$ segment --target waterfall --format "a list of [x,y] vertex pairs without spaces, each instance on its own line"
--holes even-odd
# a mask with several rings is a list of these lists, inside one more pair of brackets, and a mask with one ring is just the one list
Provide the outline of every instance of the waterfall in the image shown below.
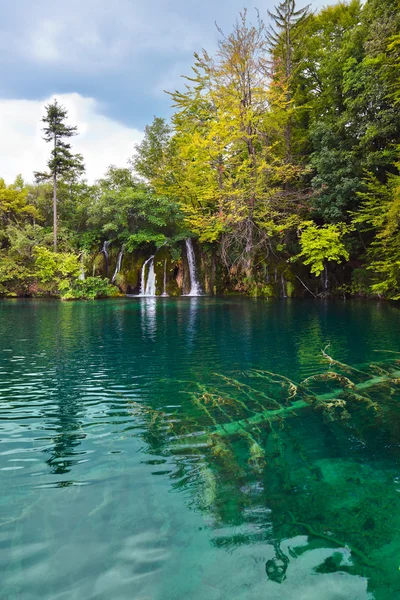
[[283,273],[281,275],[282,296],[282,297],[286,298],[287,297],[286,288],[286,284]]
[[104,241],[103,246],[101,252],[102,253],[104,254],[105,259],[106,273],[106,277],[108,277],[109,266],[109,262],[108,247],[109,246],[111,242],[109,241]]
[[165,259],[164,264],[164,269],[163,286],[163,291],[162,296],[166,297],[168,295],[166,291],[167,276],[166,271],[167,263],[167,259]]
[[[154,267],[154,255],[147,259],[144,263],[142,269],[141,275],[141,279],[140,296],[156,296],[156,277]],[[147,281],[146,278],[146,266],[148,265]]]
[[148,296],[155,296],[156,294],[156,278],[154,266],[154,257],[153,255],[149,264],[147,280],[145,291],[145,295]]
[[122,260],[124,251],[124,247],[122,246],[117,258],[117,262],[115,271],[111,282],[114,283],[117,276],[121,269],[122,264]]
[[199,282],[197,281],[196,274],[195,254],[194,253],[193,246],[191,238],[187,238],[185,242],[186,242],[187,257],[189,267],[190,281],[190,289],[189,296],[198,296],[202,295],[201,287]]
[[84,281],[86,277],[85,278],[84,263],[84,256],[83,251],[80,256],[81,272],[79,276],[79,280],[80,280]]

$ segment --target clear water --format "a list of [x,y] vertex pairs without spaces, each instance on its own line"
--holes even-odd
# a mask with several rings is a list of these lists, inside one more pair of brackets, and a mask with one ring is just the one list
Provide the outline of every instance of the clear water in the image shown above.
[[[204,298],[149,298],[69,303],[23,300],[0,302],[0,597],[9,600],[125,599],[146,600],[287,600],[400,599],[400,381],[396,378],[400,348],[400,309],[391,303],[225,300]],[[328,371],[337,375],[309,380],[296,391],[290,384]],[[328,355],[364,373],[325,360],[320,352],[329,342]]]

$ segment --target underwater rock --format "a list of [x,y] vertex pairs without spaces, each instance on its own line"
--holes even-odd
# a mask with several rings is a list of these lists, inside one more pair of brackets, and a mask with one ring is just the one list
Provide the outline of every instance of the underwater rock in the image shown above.
[[289,561],[289,559],[283,560],[282,558],[275,557],[266,562],[265,570],[267,575],[269,579],[278,583],[282,583],[286,578],[286,572]]

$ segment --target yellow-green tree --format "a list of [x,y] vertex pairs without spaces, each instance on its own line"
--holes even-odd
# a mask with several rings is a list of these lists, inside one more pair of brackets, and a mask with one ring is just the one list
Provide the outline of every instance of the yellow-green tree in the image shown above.
[[400,299],[400,175],[390,175],[387,183],[383,184],[375,177],[370,175],[366,187],[366,191],[359,194],[362,200],[362,204],[358,212],[353,214],[353,223],[362,231],[369,235],[373,234],[373,239],[367,250],[366,257],[369,263],[367,269],[372,272],[373,278],[371,289],[374,293],[393,299]]
[[39,217],[39,213],[35,207],[29,203],[28,196],[28,189],[25,185],[21,176],[18,176],[13,184],[7,186],[4,180],[0,178],[0,223],[4,229],[9,224],[16,225],[22,224],[25,220],[33,221]]
[[236,264],[249,274],[254,256],[258,251],[266,251],[269,246],[273,223],[285,214],[286,201],[281,191],[285,183],[298,175],[299,169],[286,161],[283,131],[285,124],[283,113],[287,100],[284,90],[269,86],[269,74],[267,60],[267,42],[263,23],[249,24],[244,11],[229,36],[222,36],[216,54],[212,57],[204,51],[201,56],[197,54],[192,77],[187,77],[186,91],[171,93],[176,110],[172,120],[174,133],[171,143],[172,150],[170,166],[173,177],[165,178],[166,188],[162,191],[173,195],[183,203],[190,229],[199,236],[200,241],[221,241],[221,254],[227,265]]

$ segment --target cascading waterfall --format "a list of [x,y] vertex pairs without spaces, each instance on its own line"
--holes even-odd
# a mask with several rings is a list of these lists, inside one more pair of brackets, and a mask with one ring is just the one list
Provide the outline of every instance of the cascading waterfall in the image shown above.
[[162,296],[166,297],[167,296],[168,296],[166,289],[167,279],[166,269],[167,267],[167,259],[165,259],[164,262],[164,267],[163,286],[163,291]]
[[142,268],[141,274],[141,278],[140,295],[142,296],[146,295],[146,268],[149,262],[153,260],[155,256],[152,256],[144,262]]
[[114,283],[117,276],[121,269],[122,264],[122,260],[124,252],[124,248],[123,245],[118,255],[117,260],[116,268],[114,274],[112,278],[112,283]]
[[286,288],[286,284],[283,273],[281,275],[282,296],[282,297],[286,298],[287,297]]
[[109,265],[109,261],[108,248],[111,242],[109,241],[104,241],[103,246],[101,252],[102,253],[104,254],[105,259],[106,273],[106,277],[108,277]]
[[[147,259],[144,263],[142,269],[141,275],[141,279],[140,296],[156,296],[156,278],[154,266],[154,255]],[[148,264],[147,279],[146,278],[146,268]]]
[[80,256],[81,272],[79,276],[79,279],[83,281],[86,279],[84,267],[84,255],[82,252]]
[[185,242],[186,243],[187,257],[189,269],[190,279],[190,291],[188,296],[198,296],[202,295],[201,287],[196,277],[196,269],[195,256],[192,242],[191,238],[187,238]]

